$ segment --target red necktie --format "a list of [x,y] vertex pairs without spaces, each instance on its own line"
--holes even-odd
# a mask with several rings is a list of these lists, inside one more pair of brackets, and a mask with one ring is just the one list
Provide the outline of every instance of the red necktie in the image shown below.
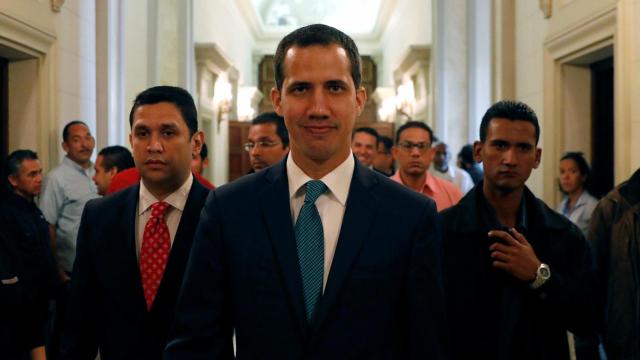
[[164,217],[170,206],[167,202],[157,202],[151,205],[151,215],[145,226],[142,244],[139,257],[139,263],[142,283],[146,302],[148,310],[150,310],[160,284],[165,269],[171,246],[169,230]]

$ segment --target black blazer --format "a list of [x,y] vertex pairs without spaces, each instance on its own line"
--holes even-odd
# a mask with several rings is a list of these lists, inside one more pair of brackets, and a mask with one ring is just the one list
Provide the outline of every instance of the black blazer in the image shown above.
[[83,213],[77,241],[77,250],[65,327],[62,334],[61,358],[93,360],[99,348],[102,360],[117,359],[160,359],[174,316],[176,299],[182,280],[199,215],[208,192],[197,180],[193,182],[172,246],[166,269],[151,310],[147,310],[142,288],[135,244],[135,223],[139,192],[139,185],[133,186],[109,196],[87,202]]
[[314,326],[306,324],[301,281],[291,214],[285,161],[219,188],[209,196],[202,213],[179,301],[174,329],[164,359],[233,359],[232,334],[235,329],[238,359],[436,359],[445,357],[446,335],[442,297],[440,259],[441,247],[434,202],[356,163],[339,238],[328,280]]
[[521,230],[533,248],[540,261],[549,265],[551,270],[551,278],[537,290],[530,289],[528,284],[517,279],[503,271],[493,268],[488,247],[497,240],[488,238],[487,233],[494,229],[489,220],[481,183],[473,189],[456,205],[440,213],[442,222],[444,249],[445,289],[453,359],[517,359],[521,360],[568,359],[569,353],[566,332],[589,336],[595,332],[595,314],[593,272],[591,251],[580,230],[566,218],[549,208],[525,187],[523,195],[525,199],[527,219],[526,229]]

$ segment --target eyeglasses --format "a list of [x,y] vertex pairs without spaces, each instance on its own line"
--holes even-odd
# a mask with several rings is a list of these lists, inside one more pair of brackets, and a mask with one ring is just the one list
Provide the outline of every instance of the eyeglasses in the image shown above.
[[248,152],[250,152],[254,147],[263,148],[270,148],[275,146],[281,144],[280,142],[266,141],[259,141],[255,143],[253,142],[248,142],[243,145],[244,150]]
[[426,153],[430,148],[431,147],[431,143],[427,142],[415,143],[408,141],[403,141],[397,144],[402,149],[407,152],[411,152],[414,147],[418,149],[418,151],[422,154]]

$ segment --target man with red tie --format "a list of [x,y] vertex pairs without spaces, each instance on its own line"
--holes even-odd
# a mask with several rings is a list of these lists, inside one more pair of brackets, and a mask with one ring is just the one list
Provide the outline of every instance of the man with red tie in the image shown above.
[[177,294],[180,287],[200,212],[209,191],[192,176],[190,165],[193,154],[201,150],[203,135],[197,128],[197,113],[192,97],[184,89],[167,86],[157,86],[144,91],[136,97],[129,118],[131,129],[130,141],[136,166],[141,178],[140,183],[110,196],[88,202],[83,212],[78,238],[77,253],[61,350],[61,358],[94,360],[99,350],[102,360],[117,359],[160,359],[173,321]]

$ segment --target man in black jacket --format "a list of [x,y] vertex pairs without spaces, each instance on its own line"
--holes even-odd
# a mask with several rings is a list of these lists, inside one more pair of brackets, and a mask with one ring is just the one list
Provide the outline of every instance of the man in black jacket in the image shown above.
[[602,199],[594,211],[591,219],[588,238],[594,252],[598,285],[597,299],[602,338],[607,357],[611,360],[622,359],[640,359],[640,303],[638,275],[640,263],[640,249],[638,245],[640,241],[640,184],[640,168],[628,180],[619,185]]
[[593,280],[591,253],[579,229],[549,208],[526,188],[525,183],[531,172],[540,163],[541,149],[537,147],[540,131],[535,113],[524,103],[504,101],[493,105],[483,117],[480,129],[480,141],[474,144],[474,156],[484,164],[484,181],[477,186],[455,206],[442,213],[445,256],[445,289],[454,359],[480,358],[485,359],[568,359],[567,329],[576,334],[590,334],[594,331]]
[[44,355],[45,323],[49,301],[52,297],[58,284],[56,264],[49,243],[48,224],[33,199],[40,193],[43,179],[42,168],[36,153],[30,150],[16,150],[7,157],[4,166],[4,172],[7,177],[2,179],[6,196],[0,207],[0,229],[4,236],[0,240],[0,319],[0,356],[4,359],[22,359],[25,353]]

